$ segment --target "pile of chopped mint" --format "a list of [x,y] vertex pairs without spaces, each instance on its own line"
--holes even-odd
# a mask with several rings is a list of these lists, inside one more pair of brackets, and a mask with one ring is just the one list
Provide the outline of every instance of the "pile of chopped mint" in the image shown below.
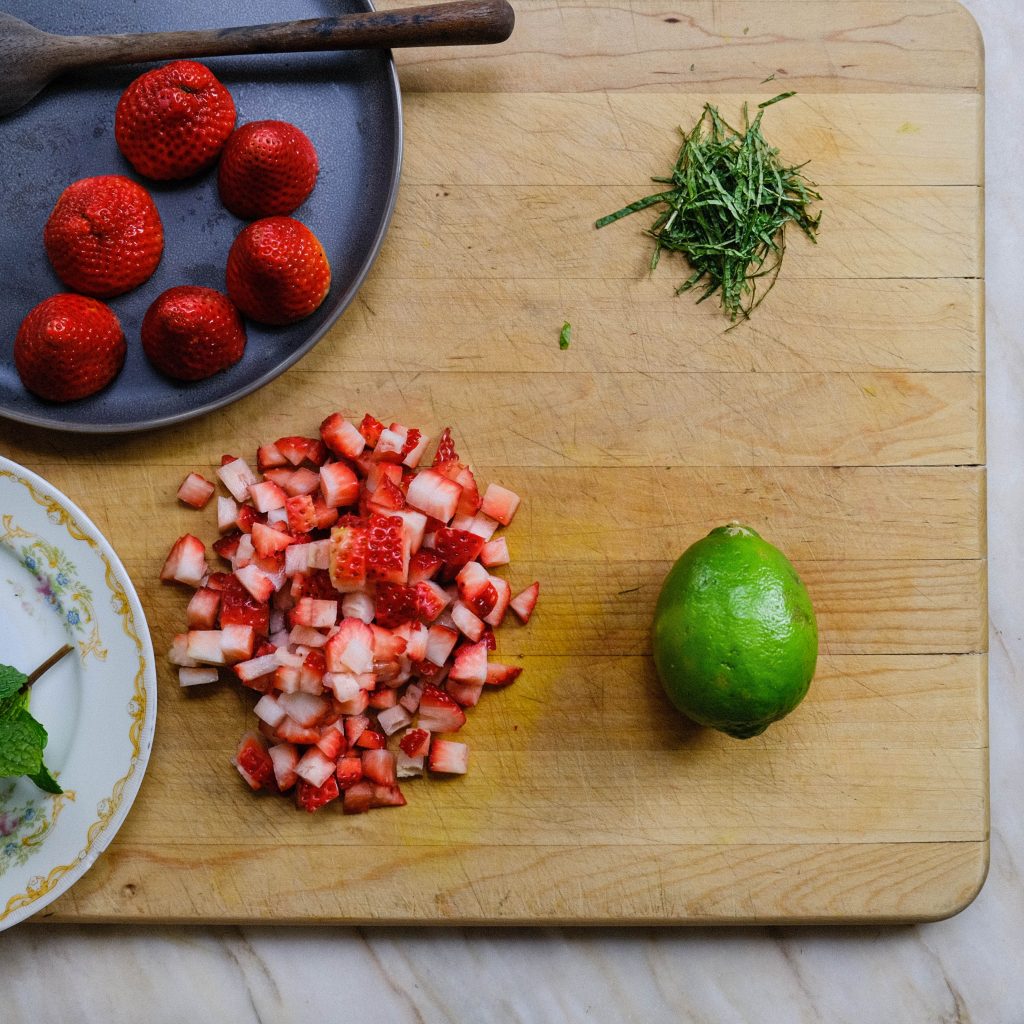
[[[701,286],[700,302],[717,292],[726,315],[746,319],[766,295],[778,276],[785,250],[785,227],[794,223],[811,241],[815,241],[821,215],[810,211],[811,204],[822,199],[802,173],[803,165],[787,166],[779,159],[779,151],[767,142],[760,128],[765,108],[795,94],[789,91],[762,103],[752,123],[744,104],[742,128],[734,128],[724,120],[716,107],[706,103],[701,117],[691,132],[683,132],[683,143],[670,176],[651,179],[671,187],[638,200],[596,222],[600,229],[628,215],[655,205],[664,207],[648,231],[656,241],[650,269],[656,268],[663,249],[681,253],[692,267],[692,275],[677,288],[677,293]],[[758,281],[767,277],[768,285],[758,297]]]

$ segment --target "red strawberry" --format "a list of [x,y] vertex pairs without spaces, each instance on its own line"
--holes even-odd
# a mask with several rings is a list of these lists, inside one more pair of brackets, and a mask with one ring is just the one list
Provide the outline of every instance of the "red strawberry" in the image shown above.
[[455,462],[459,461],[459,457],[455,449],[454,443],[452,439],[450,427],[446,427],[442,433],[433,460],[432,465],[436,467],[446,462]]
[[466,716],[461,707],[446,693],[430,685],[424,687],[419,706],[419,726],[431,732],[447,733],[457,731],[466,722]]
[[221,200],[230,211],[240,218],[249,219],[292,213],[308,198],[316,182],[319,168],[316,150],[307,136],[296,126],[283,121],[263,120],[245,124],[234,132],[228,140],[222,155],[218,172],[218,183]]
[[57,275],[70,289],[95,297],[107,298],[122,294],[140,285],[152,275],[160,261],[164,243],[163,226],[155,204],[146,189],[128,178],[117,175],[82,178],[68,186],[57,201],[44,228],[44,247]]
[[319,788],[304,780],[300,780],[296,790],[296,798],[297,806],[311,813],[317,810],[338,797],[340,792],[336,778],[332,774]]
[[175,379],[188,381],[205,379],[238,362],[245,351],[246,332],[238,311],[228,297],[210,288],[185,285],[166,290],[150,305],[141,325],[141,339],[143,350],[159,371]]
[[110,383],[122,368],[126,351],[126,342],[118,319],[105,303],[78,295],[58,294],[46,299],[29,312],[19,328],[14,345],[14,363],[24,386],[39,397],[53,401],[72,401],[95,393]]
[[385,516],[373,512],[369,521],[366,561],[367,578],[379,581],[405,584],[408,577],[409,547],[403,528],[403,520],[396,516]]
[[434,739],[430,749],[428,762],[430,771],[451,774],[465,774],[467,770],[469,749],[467,745],[459,742],[440,739]]
[[160,180],[173,180],[189,177],[214,164],[234,128],[237,113],[231,95],[207,67],[193,61],[175,61],[145,73],[134,80],[121,95],[115,114],[115,138],[122,153],[141,175]]
[[361,780],[363,774],[361,757],[357,755],[347,755],[338,760],[336,776],[340,790],[347,790]]
[[449,567],[461,567],[476,558],[480,553],[485,542],[483,538],[467,531],[457,530],[446,527],[441,527],[434,534],[434,550],[444,561]]
[[382,582],[377,585],[375,599],[375,621],[379,625],[388,629],[416,619],[419,611],[419,596],[416,589],[399,583],[390,583]]
[[528,623],[537,602],[539,593],[539,582],[535,582],[510,601],[510,607],[523,624]]
[[255,221],[239,234],[229,251],[226,277],[228,294],[245,315],[258,322],[273,325],[285,325],[301,320],[314,312],[327,296],[331,281],[330,267],[322,246],[314,234],[296,219],[277,216]]

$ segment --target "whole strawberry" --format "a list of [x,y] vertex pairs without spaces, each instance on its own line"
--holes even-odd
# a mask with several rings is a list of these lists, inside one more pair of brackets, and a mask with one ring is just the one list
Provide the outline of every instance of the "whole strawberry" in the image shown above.
[[179,380],[193,381],[207,378],[239,361],[245,351],[246,332],[237,308],[225,295],[212,289],[198,286],[178,286],[163,292],[150,306],[143,320],[141,331],[142,346],[148,358],[162,373]]
[[228,295],[245,315],[258,322],[273,325],[283,325],[295,322],[313,313],[321,304],[329,291],[331,278],[330,267],[322,246],[314,234],[300,222],[289,217],[277,216],[254,221],[239,234],[229,251],[226,275]]
[[80,179],[67,187],[57,201],[44,228],[44,247],[57,275],[70,288],[94,297],[107,298],[122,294],[140,285],[152,275],[160,261],[164,242],[163,226],[154,202],[145,188],[124,176],[109,175]]
[[238,217],[249,219],[292,213],[307,199],[315,185],[319,168],[316,150],[307,136],[298,128],[290,123],[273,120],[264,120],[245,124],[234,132],[225,146],[218,169],[218,183],[221,200],[228,209]]
[[126,352],[126,342],[118,319],[109,307],[96,299],[74,294],[58,294],[41,301],[24,319],[17,334],[14,346],[15,366],[24,386],[38,397],[57,402],[73,401],[95,393],[110,383],[122,367]]
[[189,177],[213,165],[234,128],[236,117],[235,105],[229,92],[205,65],[190,61],[175,61],[140,75],[126,88],[119,101],[115,116],[115,137],[121,152],[140,174],[158,180],[175,180]]

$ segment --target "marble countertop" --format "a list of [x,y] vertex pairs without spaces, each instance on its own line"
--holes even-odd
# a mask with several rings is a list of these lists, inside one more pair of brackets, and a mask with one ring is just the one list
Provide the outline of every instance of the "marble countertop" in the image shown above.
[[138,1021],[306,1022],[355,1016],[387,1022],[482,1021],[566,1022],[585,1021],[769,1022],[1019,1024],[1024,1018],[1024,822],[1020,780],[1024,775],[1024,611],[1017,607],[1024,570],[1024,546],[1019,541],[1024,505],[1024,463],[1017,450],[1024,433],[1024,352],[1018,344],[1024,297],[1010,247],[1024,236],[1024,131],[1019,114],[1024,90],[1024,5],[1017,0],[965,0],[984,30],[987,55],[987,320],[991,658],[990,667],[992,835],[990,878],[975,903],[950,921],[914,927],[860,928],[533,930],[448,929],[436,930],[19,926],[0,937],[3,1024]]

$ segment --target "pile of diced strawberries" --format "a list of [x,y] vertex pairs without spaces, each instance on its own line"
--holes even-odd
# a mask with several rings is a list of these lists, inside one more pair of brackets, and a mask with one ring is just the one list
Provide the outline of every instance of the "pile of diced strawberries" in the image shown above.
[[[429,443],[426,434],[393,422],[388,428],[368,414],[357,426],[336,412],[322,422],[319,437],[286,437],[258,448],[256,473],[242,458],[225,455],[216,474],[230,495],[216,497],[219,539],[211,546],[231,570],[210,572],[204,542],[188,533],[174,543],[159,578],[195,588],[187,609],[188,631],[175,636],[169,656],[183,686],[215,682],[226,665],[243,685],[261,694],[254,707],[260,729],[243,735],[233,763],[252,789],[294,794],[298,806],[313,811],[340,797],[346,813],[406,804],[397,780],[431,773],[466,773],[468,745],[442,736],[459,731],[485,688],[513,683],[522,669],[489,661],[498,628],[509,609],[526,624],[538,599],[537,581],[514,597],[509,582],[489,571],[510,562],[506,539],[494,533],[511,522],[521,499],[513,492],[491,483],[481,495],[472,470],[458,457],[449,428],[442,432],[430,468],[417,469]],[[179,488],[178,499],[197,509],[205,507],[217,490],[214,483],[192,472]]]

